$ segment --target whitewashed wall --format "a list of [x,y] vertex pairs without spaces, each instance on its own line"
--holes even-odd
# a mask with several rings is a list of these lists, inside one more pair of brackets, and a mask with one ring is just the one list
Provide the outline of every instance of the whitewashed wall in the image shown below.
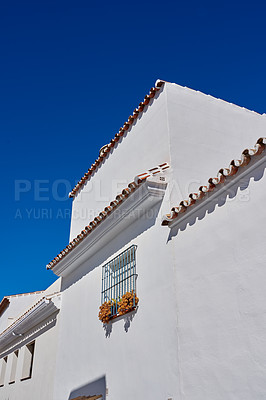
[[[161,228],[161,212],[169,209],[169,203],[166,196],[165,202],[156,211],[156,218],[137,221],[105,247],[73,275],[62,280],[63,297],[56,377],[56,382],[54,398],[59,400],[73,397],[73,391],[90,384],[104,377],[108,390],[108,399],[129,399],[144,398],[148,399],[176,397],[179,390],[179,377],[177,361],[177,325],[172,255],[166,251],[167,230]],[[136,175],[165,162],[169,162],[170,156],[167,122],[166,100],[164,90],[147,108],[130,131],[74,200],[71,229],[71,238],[78,234],[91,219],[76,218],[86,209],[99,212],[115,197],[117,189],[121,191]],[[140,299],[139,308],[128,330],[125,329],[125,319],[117,320],[112,324],[112,333],[107,338],[102,323],[97,319],[101,297],[101,266],[132,244],[138,245],[137,254],[137,293]],[[104,199],[99,200],[99,188]],[[81,391],[77,394],[95,394]]]
[[[180,381],[181,398],[185,400],[264,399],[266,391],[266,343],[265,338],[266,322],[265,315],[266,293],[265,289],[266,273],[265,265],[266,255],[265,244],[266,236],[265,223],[266,213],[264,205],[266,196],[265,163],[232,188],[225,204],[223,198],[213,202],[182,223],[179,229],[172,229],[168,246],[174,249],[175,257],[176,291],[178,306],[178,326]],[[187,199],[188,194],[207,182],[210,177],[215,177],[220,168],[227,167],[232,159],[239,159],[244,148],[252,148],[259,137],[266,137],[266,122],[265,115],[261,115],[200,93],[169,83],[165,88],[167,99],[170,135],[171,163],[173,170],[173,187],[171,191],[171,206],[178,205],[181,200]]]
[[[170,188],[158,213],[157,221],[137,221],[73,274],[63,280],[63,301],[56,373],[54,400],[72,399],[74,393],[84,395],[103,393],[101,382],[105,382],[108,389],[108,399],[189,399],[262,399],[266,389],[263,377],[265,370],[264,359],[265,345],[261,355],[258,348],[263,344],[265,296],[263,292],[264,273],[262,266],[265,252],[260,250],[266,240],[260,216],[264,191],[262,180],[250,184],[252,199],[248,201],[230,201],[202,219],[178,232],[160,225],[160,214],[170,210],[170,206],[178,204],[192,190],[203,184],[222,167],[226,167],[233,158],[238,158],[244,148],[253,146],[258,138],[265,134],[265,118],[258,114],[173,84],[166,84],[163,92],[148,109],[115,151],[106,161],[84,189],[74,201],[73,213],[88,208],[99,211],[111,200],[113,178],[130,181],[137,173],[169,160],[173,170]],[[101,265],[132,244],[137,244],[137,292],[140,299],[139,308],[126,332],[124,319],[114,321],[110,335],[106,336],[102,325],[97,318],[101,288]],[[84,220],[72,218],[71,239],[84,227]],[[100,180],[102,194],[107,197],[102,203],[97,200],[95,180]]]
[[[177,362],[177,310],[174,280],[174,272],[171,253],[167,251],[166,246],[168,231],[161,228],[160,218],[153,227],[149,227],[149,221],[138,221],[124,231],[105,247],[102,252],[91,259],[79,271],[68,278],[63,279],[63,303],[60,317],[61,323],[59,336],[57,366],[55,380],[56,384],[54,398],[60,400],[69,399],[72,392],[80,388],[85,387],[103,377],[108,389],[108,400],[125,398],[129,400],[144,398],[150,400],[156,398],[160,399],[177,398],[179,390],[179,370]],[[111,323],[112,331],[106,338],[106,332],[98,318],[98,314],[101,297],[101,282],[102,276],[101,265],[132,244],[137,244],[136,258],[137,272],[137,294],[140,300],[138,310],[127,330],[125,327],[126,317]],[[105,394],[102,392],[94,393],[93,389],[80,390],[79,395]]]
[[196,190],[202,185],[206,184],[210,177],[215,177],[220,169],[228,166],[232,159],[240,158],[243,150],[254,146],[258,138],[266,136],[266,120],[265,116],[204,94],[169,82],[165,87],[165,95],[167,103],[167,108],[171,155],[170,160],[173,171],[173,184],[171,200],[171,205],[178,205],[180,201],[186,199],[188,194]]
[[[5,382],[3,387],[0,387],[0,400],[14,400],[18,399],[27,400],[53,400],[54,376],[57,349],[58,329],[60,314],[58,314],[55,323],[44,329],[41,335],[37,333],[29,338],[22,346],[18,346],[19,352],[18,362],[16,372],[15,383],[9,384],[13,356],[13,352],[8,355],[8,361],[5,376]],[[11,304],[10,310],[11,314],[19,311],[17,315],[22,313],[22,301],[24,298],[24,313],[33,303],[33,299],[35,298],[34,304],[41,297],[45,295],[53,294],[60,291],[61,284],[61,280],[59,279],[55,282],[43,292],[37,295],[28,295],[17,297],[13,297],[9,300],[14,300]],[[35,349],[33,363],[32,377],[27,380],[21,381],[24,355],[25,345],[32,342],[35,339]],[[31,299],[30,304],[28,299]]]
[[266,325],[266,293],[265,289],[266,275],[265,263],[266,257],[266,233],[265,226],[266,212],[265,207],[266,183],[265,172],[266,162],[263,167],[258,168],[251,179],[245,192],[238,189],[237,195],[228,200],[224,205],[212,207],[206,215],[189,226],[173,233],[172,239],[169,243],[174,250],[176,263],[175,269],[177,289],[178,309],[179,365],[182,378],[180,382],[184,400],[221,400],[225,399],[260,400],[265,399],[266,387],[266,341],[265,337]]
[[5,383],[3,387],[0,387],[0,400],[14,400],[18,399],[27,400],[42,400],[53,399],[54,375],[57,346],[57,331],[58,325],[56,325],[35,339],[35,347],[32,377],[29,379],[21,381],[23,361],[24,346],[19,351],[18,363],[17,366],[15,383],[9,385],[12,361],[12,354],[8,356],[8,362],[5,377]]
[[[35,365],[32,380],[18,383],[17,388],[0,388],[0,399],[22,399],[69,400],[80,395],[104,394],[107,387],[109,400],[169,400],[236,400],[264,400],[266,391],[265,294],[264,286],[265,280],[265,189],[264,164],[240,182],[241,191],[237,182],[231,191],[231,199],[219,199],[202,209],[199,215],[187,219],[180,228],[161,227],[161,215],[185,198],[190,191],[205,183],[234,158],[238,158],[245,147],[252,147],[258,138],[265,135],[266,117],[173,84],[166,84],[162,92],[146,110],[140,119],[74,200],[70,238],[76,236],[91,219],[90,210],[96,213],[104,208],[114,197],[114,187],[118,182],[120,190],[138,174],[163,162],[170,162],[172,168],[168,193],[152,218],[137,220],[117,236],[73,273],[62,280],[62,305],[56,326],[43,334],[36,341]],[[101,266],[131,245],[137,244],[137,294],[140,300],[138,309],[131,321],[126,317],[115,320],[106,331],[98,318],[101,295]]]

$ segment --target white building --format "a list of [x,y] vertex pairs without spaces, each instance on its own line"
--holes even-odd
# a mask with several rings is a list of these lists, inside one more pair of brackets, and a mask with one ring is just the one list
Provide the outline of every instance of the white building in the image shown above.
[[[60,278],[44,292],[3,299],[0,305],[0,362],[0,400],[70,400],[75,399],[144,400],[231,400],[264,400],[266,395],[266,283],[265,176],[265,116],[171,83],[157,81],[155,86],[108,145],[102,148],[99,157],[70,194],[73,199],[70,244],[46,266]],[[99,305],[110,300],[106,307],[109,323],[103,323],[98,319]],[[121,300],[124,293],[137,293],[138,301],[132,296],[131,308],[122,305]]]

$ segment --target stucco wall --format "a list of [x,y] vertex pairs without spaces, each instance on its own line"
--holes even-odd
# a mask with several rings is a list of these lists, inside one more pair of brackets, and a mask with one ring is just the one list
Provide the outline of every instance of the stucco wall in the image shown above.
[[[191,190],[196,189],[234,158],[238,158],[244,148],[253,146],[257,139],[265,134],[266,117],[173,84],[166,84],[162,92],[146,110],[130,131],[74,200],[71,230],[71,238],[80,232],[92,217],[84,211],[96,213],[104,208],[114,197],[114,187],[121,183],[121,189],[138,174],[163,162],[170,162],[172,169],[169,173],[170,183],[162,204],[155,206],[152,214],[136,220],[70,275],[56,282],[54,289],[58,289],[62,283],[62,303],[56,326],[37,337],[33,376],[31,380],[0,388],[0,399],[69,400],[80,395],[103,394],[108,400],[152,400],[156,399],[191,400],[264,400],[266,391],[265,294],[265,212],[265,163],[234,184],[230,189],[230,198],[226,199],[218,194],[216,199],[202,207],[198,214],[188,217],[181,225],[171,229],[161,226],[161,215],[185,198]],[[136,254],[138,309],[134,314],[114,320],[106,329],[98,319],[101,292],[102,266],[132,244],[138,245]],[[20,361],[18,375],[22,366]]]
[[[264,202],[265,198],[265,187],[264,164],[231,188],[225,204],[222,198],[214,201],[171,231],[168,244],[174,248],[176,281],[177,285],[179,358],[182,398],[187,400],[264,399],[266,391],[265,376],[266,369],[265,323],[265,306],[266,296],[264,286],[266,275],[264,266],[266,256],[264,243],[266,238],[264,226],[265,214]],[[210,177],[215,177],[220,168],[227,167],[232,159],[239,159],[244,148],[252,148],[259,137],[266,135],[266,117],[250,111],[200,93],[169,83],[165,89],[167,98],[173,179],[170,191],[170,200],[171,206],[177,205],[201,185],[205,185]]]
[[[54,378],[54,374],[57,350],[57,342],[58,338],[57,334],[60,315],[52,314],[45,320],[28,332],[26,336],[18,339],[23,340],[23,344],[18,344],[8,355],[8,361],[5,376],[5,382],[3,387],[0,387],[0,400],[11,400],[22,399],[33,400],[37,399],[42,400],[53,399]],[[61,287],[61,279],[58,279],[43,292],[39,293],[28,294],[10,297],[10,304],[8,308],[0,319],[2,324],[6,321],[3,317],[12,316],[18,317],[44,296],[51,295],[60,291]],[[35,340],[35,348],[33,362],[32,378],[21,382],[25,346]],[[11,384],[9,383],[14,349],[19,351],[18,362],[17,364],[15,382]],[[0,367],[1,369],[2,358],[0,361]],[[47,322],[54,320],[51,324]],[[40,334],[40,328],[42,329]]]
[[[232,200],[223,201],[210,205],[206,217],[202,211],[197,222],[192,218],[179,230],[160,226],[160,214],[169,210],[216,173],[219,169],[228,165],[233,158],[238,158],[245,147],[252,147],[258,138],[265,134],[265,117],[206,95],[172,84],[166,84],[163,92],[108,159],[74,201],[72,210],[79,211],[85,208],[102,209],[111,198],[113,178],[131,180],[135,174],[168,160],[172,168],[170,184],[156,221],[152,224],[146,221],[137,221],[73,274],[63,280],[63,302],[54,399],[71,399],[73,393],[88,395],[103,381],[108,389],[108,399],[189,399],[262,399],[266,389],[263,379],[265,373],[264,352],[259,350],[263,343],[265,296],[263,292],[264,273],[263,269],[264,251],[260,251],[266,239],[261,221],[264,191],[260,170],[255,173],[255,183],[252,177],[239,185],[247,187],[247,192],[231,193]],[[101,323],[97,319],[101,288],[101,265],[133,243],[138,245],[137,260],[139,308],[126,332],[124,319],[114,321],[110,335],[106,336]],[[84,222],[72,218],[71,238],[83,228]],[[98,202],[94,183],[98,179],[101,183],[101,194],[106,195],[105,201]],[[137,159],[129,157],[131,150]],[[81,199],[83,191],[87,200]]]
[[9,384],[12,361],[12,354],[8,356],[8,362],[5,377],[5,383],[3,387],[0,387],[0,400],[14,400],[18,399],[37,400],[35,399],[42,400],[53,399],[54,375],[57,346],[57,339],[58,319],[55,326],[35,338],[35,348],[33,364],[32,377],[27,380],[21,381],[23,362],[23,358],[24,346],[19,349],[19,353],[15,383]]
[[198,92],[169,82],[164,88],[167,104],[167,108],[171,155],[170,161],[173,171],[173,182],[171,201],[171,205],[178,205],[181,200],[186,199],[188,194],[198,189],[200,185],[205,185],[210,177],[215,177],[220,169],[228,166],[232,159],[239,159],[243,150],[254,146],[258,138],[265,136],[266,128],[266,117],[257,113]]
[[[84,265],[75,274],[63,279],[63,297],[60,328],[54,399],[60,400],[71,399],[70,394],[78,390],[80,395],[105,394],[104,392],[94,393],[94,383],[103,377],[108,391],[108,399],[160,399],[177,398],[179,390],[179,370],[177,360],[177,311],[173,264],[170,252],[167,251],[166,246],[168,231],[161,228],[160,218],[155,221],[139,220],[124,231]],[[129,323],[125,317],[110,323],[111,332],[107,333],[98,318],[98,314],[101,297],[102,265],[132,244],[138,245],[136,255],[137,275],[137,294],[140,300],[138,310]]]
[[182,399],[193,400],[203,400],[207,399],[218,400],[230,399],[261,400],[265,398],[266,388],[266,343],[265,339],[266,321],[266,293],[265,289],[266,273],[265,265],[266,253],[265,243],[266,239],[265,222],[266,214],[265,205],[265,172],[266,162],[258,168],[246,179],[240,183],[244,191],[235,185],[226,201],[214,202],[202,211],[199,219],[189,218],[187,226],[181,230],[173,229],[170,245],[174,248],[175,254],[179,328],[178,333]]

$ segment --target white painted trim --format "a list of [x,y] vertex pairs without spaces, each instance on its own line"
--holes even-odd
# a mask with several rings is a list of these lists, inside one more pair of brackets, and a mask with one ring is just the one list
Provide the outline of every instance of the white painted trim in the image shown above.
[[64,277],[76,269],[104,246],[105,244],[135,221],[141,217],[163,199],[167,184],[166,180],[164,181],[160,180],[161,175],[157,175],[149,178],[142,184],[126,199],[104,220],[80,243],[56,265],[51,270],[58,276]]
[[[27,312],[13,324],[0,334],[0,356],[4,352],[6,352],[7,348],[13,348],[17,346],[20,342],[24,341],[25,337],[30,330],[47,320],[55,313],[60,309],[60,296],[58,295],[52,298],[45,298],[34,306],[32,309]],[[48,324],[42,324],[44,328]]]

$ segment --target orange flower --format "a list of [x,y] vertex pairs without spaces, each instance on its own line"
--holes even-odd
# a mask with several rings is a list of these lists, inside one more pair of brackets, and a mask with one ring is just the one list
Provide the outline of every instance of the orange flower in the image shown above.
[[118,303],[118,311],[119,315],[123,315],[132,310],[136,307],[139,301],[139,300],[135,293],[133,291],[131,292],[126,292],[122,297]]
[[100,307],[99,315],[98,316],[100,321],[102,321],[104,323],[108,323],[110,319],[111,315],[111,301],[107,302],[104,302]]

